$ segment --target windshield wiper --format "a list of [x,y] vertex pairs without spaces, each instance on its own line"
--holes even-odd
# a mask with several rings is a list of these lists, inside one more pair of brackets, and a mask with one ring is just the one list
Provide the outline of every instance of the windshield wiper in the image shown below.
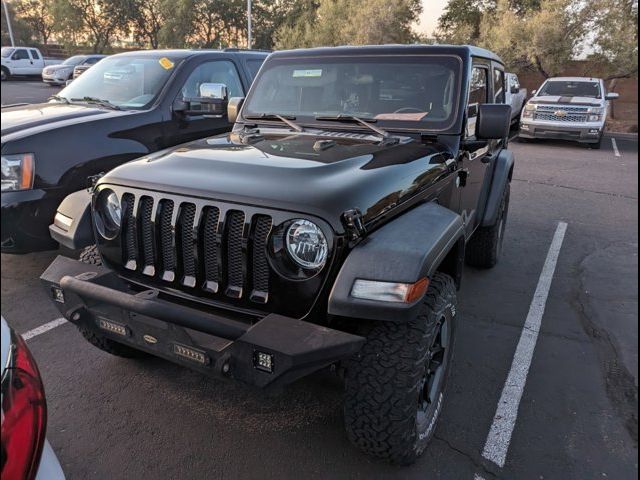
[[49,97],[48,100],[54,100],[62,102],[68,104],[70,103],[68,99],[66,97],[58,95],[53,95]]
[[304,132],[304,128],[293,121],[297,118],[294,116],[287,116],[271,113],[262,113],[255,115],[244,115],[244,118],[251,120],[272,120],[276,119],[286,124],[293,129],[298,132]]
[[71,101],[80,102],[84,102],[92,104],[96,104],[104,107],[109,108],[116,110],[121,110],[120,106],[115,105],[109,101],[104,99],[95,98],[95,97],[86,96],[81,98],[72,98]]
[[316,119],[318,121],[328,121],[351,122],[358,123],[368,128],[376,133],[380,135],[385,139],[392,137],[388,132],[382,129],[371,124],[370,122],[375,122],[377,119],[365,119],[349,114],[339,114],[334,116],[317,116]]

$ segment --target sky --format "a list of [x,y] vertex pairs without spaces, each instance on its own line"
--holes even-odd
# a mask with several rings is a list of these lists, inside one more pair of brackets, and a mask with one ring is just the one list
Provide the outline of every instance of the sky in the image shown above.
[[423,13],[421,14],[419,23],[416,29],[419,33],[425,33],[430,36],[436,28],[437,21],[446,5],[448,0],[422,0],[423,8]]

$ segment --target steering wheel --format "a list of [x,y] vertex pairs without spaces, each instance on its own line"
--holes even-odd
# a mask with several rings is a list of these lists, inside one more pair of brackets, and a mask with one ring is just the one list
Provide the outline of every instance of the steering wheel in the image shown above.
[[424,111],[418,108],[412,107],[403,107],[399,109],[398,109],[392,113],[403,113],[412,111],[418,113],[425,113]]

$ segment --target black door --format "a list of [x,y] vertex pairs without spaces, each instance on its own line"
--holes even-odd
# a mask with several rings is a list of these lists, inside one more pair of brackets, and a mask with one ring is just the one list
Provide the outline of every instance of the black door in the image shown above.
[[[203,83],[226,84],[229,97],[243,97],[245,94],[236,65],[230,60],[219,59],[205,62],[196,67],[183,84],[177,95],[177,99],[199,97],[200,87]],[[166,129],[166,138],[167,146],[175,145],[202,138],[230,131],[232,126],[227,119],[226,114],[220,116],[186,115],[182,113],[171,112],[172,117]]]
[[490,64],[485,64],[474,65],[470,81],[467,128],[465,143],[467,147],[461,158],[458,182],[460,190],[460,212],[465,223],[466,234],[470,235],[478,224],[482,192],[482,188],[488,173],[488,166],[489,154],[493,150],[490,142],[476,141],[475,130],[479,105],[488,102],[490,97]]

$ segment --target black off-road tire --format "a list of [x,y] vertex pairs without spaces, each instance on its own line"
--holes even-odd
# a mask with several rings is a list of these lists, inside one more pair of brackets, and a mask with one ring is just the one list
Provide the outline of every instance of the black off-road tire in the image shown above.
[[[444,391],[451,363],[455,333],[456,303],[456,287],[451,277],[437,272],[433,277],[416,317],[408,323],[379,322],[367,336],[367,341],[358,354],[346,363],[344,415],[345,426],[350,441],[367,454],[384,459],[395,464],[407,465],[413,463],[425,450],[434,434],[437,421],[442,409]],[[438,365],[436,358],[430,359],[437,341],[443,342],[445,321],[447,326],[446,346],[443,350],[438,388],[433,389],[433,401],[426,401],[425,385],[435,385],[426,381],[429,371]]]
[[467,264],[473,267],[485,269],[494,267],[497,263],[501,252],[508,212],[510,193],[510,183],[507,183],[503,193],[501,204],[499,208],[497,222],[492,226],[478,227],[467,244],[465,251],[465,259]]
[[92,245],[87,247],[86,247],[80,252],[79,256],[79,260],[84,263],[94,265],[102,265],[102,261],[98,250],[96,245]]
[[[84,338],[90,343],[101,350],[116,356],[127,358],[140,358],[148,356],[147,352],[140,351],[114,341],[78,325],[78,329]],[[94,265],[103,265],[96,245],[92,245],[84,248],[79,255],[79,260],[84,263]]]

